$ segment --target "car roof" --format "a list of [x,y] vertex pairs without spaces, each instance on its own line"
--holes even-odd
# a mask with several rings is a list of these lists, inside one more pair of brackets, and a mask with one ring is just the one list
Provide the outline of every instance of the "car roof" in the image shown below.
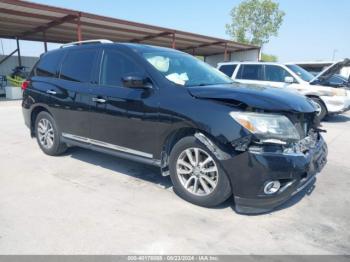
[[77,49],[88,48],[94,46],[124,46],[133,50],[137,52],[143,53],[144,52],[157,52],[155,51],[162,52],[176,52],[181,53],[183,52],[170,48],[162,47],[150,45],[134,43],[94,43],[92,44],[74,45],[65,47],[63,48],[59,48],[52,50],[49,51],[43,54],[44,55],[52,53],[59,51],[69,50],[73,49]]
[[218,63],[218,66],[226,65],[230,65],[245,64],[259,64],[272,65],[276,65],[281,66],[279,65],[284,65],[283,63],[273,62],[267,62],[251,61],[240,62],[238,61],[232,61],[230,62],[226,62]]
[[182,53],[182,52],[172,48],[163,47],[151,45],[134,43],[118,43],[119,45],[126,46],[135,50],[143,52],[161,51],[173,52],[177,52]]

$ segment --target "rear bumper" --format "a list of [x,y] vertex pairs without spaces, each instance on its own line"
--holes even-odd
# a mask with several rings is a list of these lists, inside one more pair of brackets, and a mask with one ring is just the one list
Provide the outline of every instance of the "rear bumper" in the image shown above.
[[[240,213],[251,214],[264,213],[272,210],[288,200],[293,196],[314,183],[316,179],[316,174],[322,170],[327,161],[327,155],[328,153],[327,146],[321,136],[315,147],[311,149],[305,154],[263,153],[245,152],[237,156],[228,163],[224,164],[224,168],[231,178],[232,188],[233,188],[236,211]],[[266,183],[273,180],[278,180],[281,184],[281,189],[271,196],[264,193],[264,187]]]
[[339,114],[347,111],[350,110],[350,96],[322,96],[320,97],[325,104],[327,108],[328,113],[331,114]]

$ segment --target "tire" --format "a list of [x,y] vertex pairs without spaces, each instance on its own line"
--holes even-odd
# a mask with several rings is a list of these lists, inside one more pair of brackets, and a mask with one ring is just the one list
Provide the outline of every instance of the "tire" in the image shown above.
[[[175,193],[182,198],[187,201],[200,206],[209,207],[217,206],[227,200],[232,194],[230,182],[227,176],[216,157],[211,153],[209,149],[194,137],[191,136],[183,138],[176,143],[170,154],[169,163],[170,175]],[[205,162],[204,160],[208,159],[206,164],[201,168],[192,166],[192,173],[188,174],[180,174],[183,172],[190,172],[189,167],[181,165],[187,161],[186,165],[190,162],[187,152],[191,154],[196,164]],[[198,157],[199,161],[195,161],[196,150],[198,150]],[[217,172],[204,173],[204,171],[215,170],[216,167]],[[206,184],[209,190],[205,191],[205,187],[202,183]],[[193,177],[189,183],[186,179],[190,177]],[[187,181],[189,186],[187,190],[185,187]],[[207,180],[209,176],[210,181]],[[197,184],[195,188],[195,183]]]
[[321,121],[326,117],[327,113],[327,109],[324,104],[319,98],[311,97],[311,100],[317,104],[319,111],[317,115],[318,120]]
[[35,121],[35,132],[37,141],[39,146],[44,153],[48,155],[55,156],[59,155],[65,152],[67,148],[66,144],[61,142],[61,135],[55,122],[52,116],[48,112],[42,111],[38,115]]

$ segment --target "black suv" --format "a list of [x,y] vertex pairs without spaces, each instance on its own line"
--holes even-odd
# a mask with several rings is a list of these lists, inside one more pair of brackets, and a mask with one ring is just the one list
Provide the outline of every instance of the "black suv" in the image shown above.
[[181,197],[195,204],[208,207],[215,206],[233,196],[237,211],[244,213],[258,213],[270,210],[315,181],[315,174],[321,170],[326,162],[327,149],[315,119],[315,108],[309,100],[296,94],[271,88],[236,84],[222,73],[192,56],[172,49],[137,44],[92,42],[62,48],[43,54],[23,86],[23,112],[26,125],[30,128],[31,136],[36,138],[41,149],[48,155],[60,155],[70,146],[79,146],[153,165],[159,166],[163,175],[170,175],[176,193]]

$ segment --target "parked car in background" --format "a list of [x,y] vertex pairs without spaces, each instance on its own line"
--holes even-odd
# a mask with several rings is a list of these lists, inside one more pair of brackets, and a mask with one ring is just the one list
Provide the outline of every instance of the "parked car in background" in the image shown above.
[[194,204],[210,207],[218,205],[233,195],[237,211],[244,213],[266,212],[279,205],[315,181],[315,175],[326,165],[327,147],[320,133],[314,105],[303,96],[272,88],[233,83],[230,78],[195,57],[172,49],[136,44],[119,44],[97,41],[67,47],[45,53],[34,68],[29,78],[23,85],[23,116],[32,136],[36,137],[39,147],[48,155],[60,155],[70,146],[78,146],[158,166],[163,175],[170,175],[175,191],[180,197]]
[[[328,68],[334,65],[341,63],[342,63],[347,60],[345,59],[341,61],[315,61],[297,62],[293,62],[289,64],[295,64],[301,67],[315,76],[316,76],[323,71]],[[350,76],[350,66],[348,65],[343,67],[337,73],[337,74],[348,79]]]
[[338,74],[335,74],[333,75],[327,79],[328,80],[323,81],[323,85],[327,86],[336,87],[341,87],[350,88],[350,83],[349,79],[343,76]]
[[[265,62],[227,62],[218,64],[218,69],[230,77],[235,81],[247,84],[255,84],[280,88],[300,93],[308,97],[317,105],[319,121],[328,115],[342,113],[350,109],[350,92],[348,88],[344,87],[339,87],[335,88],[331,86],[325,86],[326,82],[329,81],[329,74],[337,67],[333,67],[333,70],[330,69],[323,72],[316,77],[299,66],[294,64],[267,63]],[[349,63],[347,60],[345,64]]]
[[344,69],[346,69],[350,67],[350,59],[345,59],[345,60],[333,64],[328,67],[327,67],[315,76],[310,82],[312,84],[327,86],[338,87],[342,87],[350,89],[350,73],[345,73],[348,71]]

